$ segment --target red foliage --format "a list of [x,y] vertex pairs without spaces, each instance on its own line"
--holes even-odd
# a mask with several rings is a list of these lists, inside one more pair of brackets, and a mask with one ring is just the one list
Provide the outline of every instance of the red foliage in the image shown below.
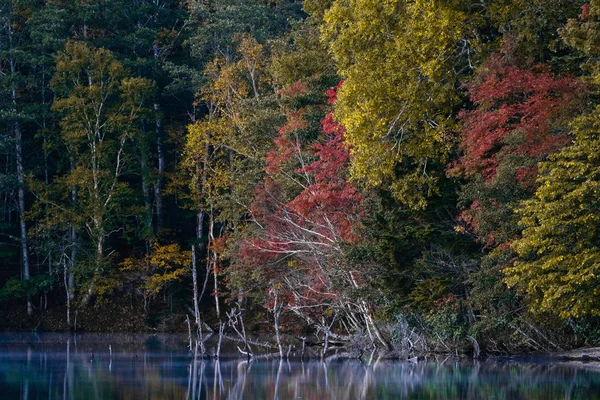
[[477,220],[475,216],[481,208],[481,204],[479,200],[476,200],[471,203],[471,205],[468,210],[463,210],[458,219],[466,223],[469,227],[475,231],[477,231],[478,227]]
[[583,4],[585,5],[581,6],[581,12],[579,16],[580,19],[582,20],[586,20],[589,18],[590,12],[590,8],[589,4]]
[[[493,178],[497,169],[499,156],[508,153],[528,155],[538,160],[559,149],[569,141],[565,132],[555,132],[553,128],[561,117],[572,115],[576,108],[578,100],[585,88],[573,77],[569,76],[558,78],[548,71],[548,67],[540,66],[530,69],[521,68],[506,60],[504,54],[495,54],[485,66],[484,70],[473,84],[467,85],[468,95],[477,108],[473,110],[460,112],[459,119],[464,123],[459,143],[465,154],[449,167],[448,174],[470,176],[481,173],[488,181]],[[520,132],[525,136],[520,144],[508,145],[506,141],[508,136],[516,132]],[[535,171],[530,170],[518,172],[516,179],[528,180]]]
[[323,133],[330,139],[323,144],[318,143],[313,146],[317,160],[300,170],[314,175],[314,183],[306,188],[294,199],[287,204],[288,208],[299,215],[306,218],[317,218],[319,224],[330,224],[335,227],[340,238],[346,241],[354,241],[353,226],[358,218],[348,218],[352,216],[357,217],[360,213],[358,208],[362,200],[362,196],[355,187],[348,182],[347,169],[350,158],[349,150],[344,142],[344,129],[333,120],[332,114],[328,114],[322,121]]
[[298,81],[293,84],[285,88],[278,91],[279,96],[293,97],[303,95],[309,92],[308,91],[308,90],[302,82]]
[[295,131],[307,127],[307,121],[303,117],[303,110],[301,109],[295,112],[288,112],[286,124],[278,129],[279,136],[274,139],[275,147],[269,151],[268,155],[265,160],[267,164],[266,171],[269,174],[277,174],[284,164],[291,159],[297,144],[290,138],[290,134]]
[[227,242],[228,238],[227,235],[222,235],[224,236],[214,238],[209,242],[208,248],[218,255],[220,255],[224,254],[227,248]]
[[[520,198],[510,196],[523,196],[534,189],[538,172],[536,164],[560,149],[570,141],[567,131],[567,124],[583,103],[586,87],[572,76],[558,77],[552,74],[547,66],[539,65],[529,68],[521,67],[514,55],[513,49],[517,43],[509,38],[503,51],[492,56],[470,85],[466,85],[468,95],[475,107],[458,114],[463,127],[458,141],[464,155],[448,166],[447,174],[467,178],[477,185],[466,191],[471,201],[458,218],[477,235],[479,241],[487,247],[497,246],[510,239],[514,233],[498,219],[500,215],[509,215],[509,203]],[[514,176],[504,176],[499,180],[497,174],[499,167],[507,167],[506,171],[514,171]],[[478,177],[484,178],[483,186],[479,183]]]
[[328,96],[328,103],[330,104],[334,104],[337,100],[337,90],[341,88],[343,86],[344,82],[342,79],[335,87],[325,92]]
[[[279,220],[284,213],[287,220],[291,219],[300,226],[308,223],[316,233],[331,236],[335,236],[335,240],[351,241],[355,238],[353,234],[353,225],[360,213],[359,208],[362,197],[356,188],[348,182],[347,168],[350,160],[349,150],[344,142],[345,129],[333,120],[333,114],[328,114],[321,122],[325,141],[311,146],[313,153],[316,158],[314,162],[296,169],[295,173],[306,174],[314,177],[311,183],[307,186],[293,199],[286,201],[280,198],[281,192],[274,180],[268,177],[263,184],[257,188],[253,210],[255,218],[269,216]],[[267,164],[266,171],[270,176],[280,172],[286,162],[291,161],[292,155],[300,150],[301,144],[289,138],[289,133],[307,126],[307,122],[303,118],[303,111],[288,112],[286,124],[279,129],[279,136],[274,140],[275,145],[266,159]],[[337,89],[341,84],[327,92],[330,102],[335,101]]]
[[[336,275],[338,280],[342,265],[341,242],[352,242],[358,240],[356,229],[362,214],[363,197],[355,187],[348,182],[349,150],[344,142],[344,128],[334,121],[332,114],[328,114],[321,122],[322,130],[322,140],[315,144],[299,143],[299,138],[290,138],[291,133],[307,126],[301,111],[288,113],[287,123],[279,129],[279,135],[274,141],[275,146],[266,159],[267,176],[264,182],[255,189],[255,195],[251,210],[253,216],[262,229],[259,237],[248,239],[241,247],[238,257],[245,266],[262,268],[264,278],[274,282],[285,282],[285,288],[278,289],[279,296],[291,307],[299,306],[304,315],[322,316],[327,306],[339,296],[339,288],[335,288],[332,276]],[[306,156],[312,158],[314,162],[298,166],[299,162],[294,157],[301,152]],[[338,86],[327,92],[330,103],[334,103]],[[305,183],[298,192],[299,182],[291,176],[303,176]],[[357,283],[362,280],[359,273],[349,274]],[[297,193],[292,197],[286,197],[290,193]]]

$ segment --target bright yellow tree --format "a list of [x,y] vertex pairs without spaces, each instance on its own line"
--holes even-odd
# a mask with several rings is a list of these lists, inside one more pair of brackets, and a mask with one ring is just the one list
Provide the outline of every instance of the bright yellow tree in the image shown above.
[[[524,230],[522,238],[513,242],[513,247],[520,257],[512,268],[506,269],[506,282],[516,288],[530,300],[530,307],[535,311],[552,313],[564,318],[591,316],[600,316],[600,288],[598,284],[600,269],[600,107],[596,105],[595,109],[575,119],[571,125],[573,142],[539,165],[540,173],[537,190],[534,198],[523,203],[519,212]],[[594,0],[584,6],[578,20],[572,19],[561,32],[565,42],[588,56],[583,68],[590,73],[586,78],[591,87],[597,91],[600,83],[600,64],[597,60],[600,50],[597,39],[600,32],[600,1]]]
[[344,84],[339,93],[336,105],[336,118],[347,130],[346,139],[351,148],[353,158],[351,171],[354,178],[365,179],[371,186],[389,182],[397,198],[413,208],[425,207],[427,197],[435,188],[435,175],[431,173],[430,162],[444,159],[450,147],[453,124],[453,108],[458,104],[457,79],[461,69],[468,64],[467,16],[460,1],[422,0],[342,0],[334,1],[323,17],[322,30],[323,39],[328,42]]

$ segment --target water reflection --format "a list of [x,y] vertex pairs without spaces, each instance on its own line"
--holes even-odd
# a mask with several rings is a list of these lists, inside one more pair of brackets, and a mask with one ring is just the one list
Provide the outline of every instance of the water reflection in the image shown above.
[[279,360],[250,362],[231,358],[219,362],[203,360],[191,361],[184,347],[185,339],[174,337],[114,336],[91,335],[79,336],[44,335],[40,336],[12,337],[0,334],[0,399],[11,399],[237,399],[390,399],[407,398],[430,399],[600,399],[600,372],[547,362],[528,363],[504,362],[470,363],[458,362],[436,362],[412,363],[376,362],[370,366],[357,361],[307,362]]

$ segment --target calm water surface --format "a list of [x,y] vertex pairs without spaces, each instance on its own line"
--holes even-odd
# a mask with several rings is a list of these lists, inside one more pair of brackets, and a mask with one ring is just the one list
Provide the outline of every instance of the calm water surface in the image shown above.
[[356,361],[331,362],[267,361],[248,362],[236,358],[234,352],[220,362],[208,361],[192,362],[185,349],[185,338],[180,336],[112,335],[65,335],[59,334],[28,335],[0,334],[0,399],[282,399],[560,399],[600,399],[600,373],[593,370],[592,365],[576,367],[548,361],[525,362],[501,361],[473,363],[452,361],[411,363],[381,362],[368,366]]

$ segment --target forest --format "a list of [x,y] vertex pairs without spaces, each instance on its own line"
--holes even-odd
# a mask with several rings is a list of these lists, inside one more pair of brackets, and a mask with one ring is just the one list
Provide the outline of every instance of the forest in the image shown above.
[[229,331],[246,340],[246,333],[268,332],[278,335],[288,333],[328,347],[329,343],[362,350],[490,354],[556,351],[600,344],[600,120],[600,0],[2,0],[0,8],[0,330],[133,331]]

